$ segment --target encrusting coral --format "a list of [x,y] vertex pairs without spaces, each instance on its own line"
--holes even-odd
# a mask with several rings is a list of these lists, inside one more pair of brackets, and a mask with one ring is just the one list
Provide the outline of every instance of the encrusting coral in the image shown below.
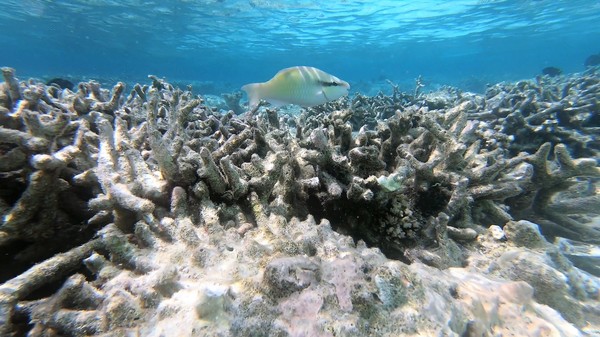
[[[325,336],[368,335],[473,335],[509,333],[576,336],[598,325],[600,281],[573,266],[564,249],[545,241],[534,220],[548,239],[555,236],[588,243],[600,242],[600,233],[589,225],[598,196],[595,186],[599,174],[593,146],[583,147],[567,135],[548,139],[535,125],[544,116],[569,116],[570,128],[577,119],[592,133],[596,106],[583,102],[553,106],[557,86],[567,102],[588,95],[598,82],[595,72],[566,78],[553,88],[544,77],[538,85],[493,86],[485,97],[450,89],[425,95],[418,84],[414,94],[401,93],[396,86],[392,95],[354,96],[293,115],[281,110],[259,107],[242,115],[237,112],[217,113],[200,99],[151,75],[152,85],[136,85],[127,97],[120,82],[109,92],[94,82],[80,83],[77,92],[46,86],[34,80],[18,82],[12,69],[2,68],[5,82],[0,85],[0,246],[3,262],[16,268],[3,270],[0,288],[0,335],[27,333],[32,336],[198,335]],[[519,118],[531,124],[530,133],[541,132],[538,145],[529,148],[511,126]],[[560,295],[550,295],[548,289],[560,289]]]

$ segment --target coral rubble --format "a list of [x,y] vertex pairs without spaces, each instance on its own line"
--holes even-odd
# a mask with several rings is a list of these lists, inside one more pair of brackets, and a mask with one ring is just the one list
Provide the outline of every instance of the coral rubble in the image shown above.
[[0,335],[66,336],[199,336],[365,336],[436,335],[465,336],[513,334],[522,335],[579,336],[600,328],[600,283],[581,248],[600,243],[600,230],[592,224],[598,213],[598,75],[593,69],[581,75],[499,84],[482,96],[449,89],[422,94],[419,80],[414,94],[401,93],[395,86],[392,95],[356,96],[292,114],[280,109],[260,108],[241,113],[237,95],[225,97],[234,111],[220,114],[203,100],[152,75],[150,85],[135,85],[128,95],[120,82],[110,92],[93,81],[80,83],[75,91],[30,80],[19,82],[11,68],[2,68],[4,81],[0,86],[0,250],[3,267],[0,289]]

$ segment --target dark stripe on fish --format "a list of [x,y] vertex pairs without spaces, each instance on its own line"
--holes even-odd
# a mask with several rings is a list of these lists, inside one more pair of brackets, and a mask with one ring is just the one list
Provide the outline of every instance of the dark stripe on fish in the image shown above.
[[323,81],[319,81],[319,84],[326,87],[331,86],[339,86],[340,84],[341,83],[335,82],[329,82]]

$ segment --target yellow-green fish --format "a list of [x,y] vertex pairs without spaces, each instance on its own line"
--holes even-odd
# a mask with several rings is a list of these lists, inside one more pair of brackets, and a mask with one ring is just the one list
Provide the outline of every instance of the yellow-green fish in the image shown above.
[[250,107],[255,107],[261,99],[265,100],[275,106],[279,106],[287,104],[295,104],[306,107],[316,106],[339,98],[347,94],[350,87],[348,83],[334,76],[313,67],[303,66],[297,66],[284,69],[280,71],[272,78],[268,81],[263,83],[253,83],[244,85],[241,89],[247,93],[249,100]]

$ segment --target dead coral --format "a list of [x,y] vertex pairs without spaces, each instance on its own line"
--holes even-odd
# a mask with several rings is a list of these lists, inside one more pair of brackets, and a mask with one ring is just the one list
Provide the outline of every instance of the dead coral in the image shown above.
[[564,144],[575,158],[592,157],[597,157],[600,149],[600,138],[599,129],[600,123],[597,97],[600,92],[600,81],[597,74],[597,69],[591,68],[582,75],[561,76],[556,78],[544,77],[537,77],[535,81],[531,80],[522,81],[515,83],[503,83],[490,87],[486,93],[485,105],[478,110],[470,113],[469,118],[483,120],[487,122],[505,134],[512,135],[514,139],[507,147],[514,156],[522,151],[532,153],[536,151],[538,147],[547,142],[555,145],[560,143]]
[[[6,249],[12,244],[19,242],[27,243],[17,256],[18,263],[25,264],[34,262],[62,250],[67,242],[80,243],[90,237],[97,228],[88,227],[86,221],[92,215],[87,208],[86,204],[93,194],[92,189],[79,186],[73,179],[76,175],[93,167],[96,149],[94,145],[97,137],[90,129],[88,122],[82,119],[75,121],[76,115],[62,104],[47,96],[42,84],[32,82],[12,89],[11,97],[24,97],[15,105],[9,106],[1,119],[3,123],[0,129],[0,142],[5,150],[0,153],[1,169],[0,178],[2,184],[0,196],[4,206],[1,211],[2,221],[0,228],[0,245]],[[5,76],[12,76],[13,72],[5,71]],[[12,78],[6,83],[13,83],[17,80]]]
[[[472,226],[472,211],[484,209],[489,218],[501,225],[512,218],[503,208],[501,202],[524,191],[515,171],[518,163],[505,161],[501,143],[486,140],[491,135],[486,124],[468,121],[467,114],[474,106],[469,99],[459,105],[448,110],[432,110],[411,106],[399,111],[383,125],[372,131],[362,128],[350,142],[338,136],[344,133],[342,125],[348,125],[343,113],[334,112],[320,119],[320,123],[307,128],[299,143],[302,147],[295,157],[300,159],[298,166],[312,165],[312,172],[317,172],[321,186],[313,193],[319,201],[320,207],[312,210],[315,214],[321,214],[340,226],[340,231],[347,231],[389,252],[403,252],[406,239],[436,241],[435,235],[428,236],[420,233],[427,227],[427,218],[447,214],[451,219],[450,225],[460,227]],[[454,229],[450,231],[455,238],[474,239],[473,231]],[[327,134],[320,130],[330,130]],[[317,121],[312,117],[308,120]]]
[[[526,218],[539,221],[546,235],[551,236],[558,235],[584,242],[600,244],[600,232],[588,225],[589,221],[581,221],[569,215],[569,212],[562,212],[560,207],[554,208],[552,203],[554,198],[559,195],[569,187],[582,181],[600,177],[600,170],[597,166],[596,160],[589,158],[573,159],[569,154],[565,145],[559,144],[554,147],[554,160],[548,160],[551,148],[550,143],[544,143],[537,152],[524,158],[527,163],[531,165],[531,181],[525,185],[523,194],[513,198],[509,202],[514,213],[520,218]],[[594,193],[586,196],[564,199],[563,204],[569,204],[578,203],[579,217],[586,214],[597,214],[597,207],[593,203],[597,199]]]
[[[14,104],[7,88],[0,99],[4,107],[0,131],[1,155],[15,157],[15,164],[6,166],[0,210],[8,221],[0,227],[6,241],[34,239],[34,243],[83,227],[97,236],[84,236],[82,245],[46,261],[0,286],[2,332],[13,333],[19,317],[32,321],[31,335],[163,334],[192,335],[208,331],[214,334],[309,334],[364,335],[381,333],[379,327],[391,335],[484,332],[500,331],[517,323],[509,317],[488,328],[489,313],[460,302],[472,287],[481,293],[494,294],[497,287],[520,295],[530,308],[537,308],[530,286],[516,282],[492,282],[483,276],[473,283],[471,273],[455,267],[466,265],[473,242],[486,233],[482,225],[503,224],[529,214],[545,215],[558,226],[572,226],[545,206],[561,204],[572,209],[574,197],[591,197],[571,190],[598,175],[597,163],[589,159],[571,159],[564,146],[543,145],[535,152],[512,154],[508,148],[512,136],[495,129],[496,124],[481,117],[486,99],[449,89],[429,94],[407,94],[349,99],[307,111],[295,119],[274,110],[254,110],[244,116],[216,113],[189,92],[180,91],[154,76],[152,86],[135,86],[128,98],[123,100],[120,83],[110,93],[93,82],[80,84],[78,92],[51,92],[46,103],[44,87],[32,82],[19,84],[30,91]],[[554,331],[571,333],[576,328],[562,320],[552,320],[529,308],[526,315],[533,321]],[[36,288],[46,286],[52,278],[65,281],[50,297],[26,298]],[[557,251],[553,256],[573,279],[582,278]],[[524,305],[500,296],[487,298],[495,307]],[[423,323],[415,313],[424,307],[433,309],[432,320]],[[572,231],[593,237],[580,216]],[[83,263],[92,274],[87,281],[72,268]],[[578,289],[577,298],[586,302],[595,292]],[[559,277],[553,279],[566,296],[573,296]],[[42,216],[45,212],[62,221],[63,229]],[[565,313],[568,309],[553,298],[546,302]],[[364,243],[406,263],[391,261]],[[60,201],[79,201],[79,207],[64,207]],[[582,326],[581,316],[568,316],[572,323]],[[41,277],[46,271],[51,274],[47,282]]]
[[243,96],[242,92],[238,91],[237,92],[231,93],[226,93],[221,95],[225,101],[225,102],[227,106],[234,114],[239,115],[243,113],[245,111],[240,104],[240,100],[241,100]]

